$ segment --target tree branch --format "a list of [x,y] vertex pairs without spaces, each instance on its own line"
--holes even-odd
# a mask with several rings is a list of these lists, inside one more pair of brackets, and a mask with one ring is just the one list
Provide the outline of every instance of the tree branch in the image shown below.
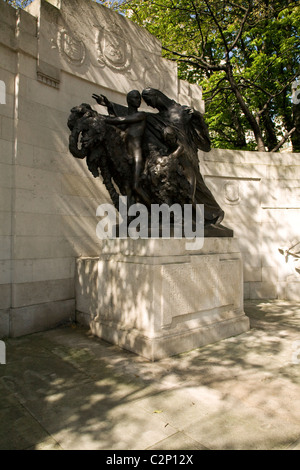
[[228,0],[228,4],[236,8],[240,8],[242,10],[246,12],[247,10],[247,8],[241,5],[239,5],[233,2],[229,1]]
[[[226,67],[225,66],[217,65],[213,65],[207,62],[203,59],[199,57],[191,55],[192,56],[188,56],[184,54],[171,50],[168,48],[162,45],[162,49],[169,52],[174,55],[180,57],[182,62],[183,61],[189,63],[205,70],[220,71],[226,71]],[[195,62],[192,61],[194,60]]]
[[201,58],[205,57],[204,56],[204,52],[206,44],[206,40],[204,40],[203,33],[201,25],[201,23],[198,12],[196,8],[195,4],[193,0],[191,0],[192,2],[193,7],[195,14],[198,27],[201,36],[202,46],[202,51]]
[[[279,7],[276,11],[276,8],[272,13],[271,17],[274,18],[276,17],[277,18],[279,14],[280,13],[285,10],[289,10],[292,9],[298,5],[298,0],[294,1],[289,4],[288,5]],[[248,25],[252,28],[258,25],[262,22],[265,22],[266,18],[269,18],[265,16],[262,17],[262,18],[257,21],[253,23],[251,23]]]
[[219,80],[214,88],[208,91],[202,93],[204,94],[208,94],[213,93],[218,90],[219,90],[219,85],[223,82],[221,81],[225,81],[226,79],[225,75],[224,77],[223,77]]
[[[191,9],[187,8],[179,7],[178,5],[174,5],[172,1],[172,5],[168,5],[160,3],[161,2],[152,1],[151,4],[160,8],[161,9],[169,9],[186,12],[191,13]],[[130,5],[130,0],[129,2],[129,7]]]
[[222,29],[217,19],[210,6],[208,1],[206,0],[204,0],[207,7],[209,11],[211,16],[217,27],[221,36],[225,49],[226,49],[227,61],[229,61],[229,54],[230,50],[229,50],[227,42]]
[[255,77],[254,82],[258,80],[261,75],[270,67],[272,66],[272,64],[278,60],[278,58],[282,57],[287,53],[294,49],[295,47],[300,45],[300,40],[299,42],[295,44],[291,47],[285,50],[280,54],[277,54],[275,58],[265,67],[261,70],[257,76]]
[[[228,91],[232,91],[231,87],[221,87],[223,88],[216,89],[214,93],[206,99],[206,102],[209,103],[221,92]],[[207,92],[202,93],[205,94],[209,92]]]
[[276,152],[286,141],[296,130],[296,127],[295,127],[290,130],[290,131],[286,133],[282,139],[271,151],[272,152]]
[[252,9],[252,5],[251,1],[249,1],[249,5],[247,10],[242,20],[240,28],[234,41],[230,47],[229,46],[229,51],[231,51],[234,49],[238,42],[241,36],[245,25],[248,17]]
[[229,143],[233,144],[234,146],[235,144],[235,140],[234,140],[228,136],[226,134],[223,130],[219,129],[218,132],[223,138],[225,140]]
[[[274,97],[274,95],[273,95],[269,92],[259,85],[256,84],[250,80],[243,77],[240,79],[245,82],[250,84],[252,86],[263,92],[263,93],[267,95],[273,99]],[[241,82],[240,85],[242,87],[247,87],[246,83],[244,86]]]
[[270,96],[269,98],[264,105],[261,110],[258,111],[257,115],[260,116],[265,112],[269,105],[272,100],[277,97],[281,95],[286,89],[299,75],[299,70],[283,87],[280,91]]

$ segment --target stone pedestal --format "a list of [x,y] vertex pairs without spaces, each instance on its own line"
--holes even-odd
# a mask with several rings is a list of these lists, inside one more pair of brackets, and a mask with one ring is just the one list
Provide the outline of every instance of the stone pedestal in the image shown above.
[[152,360],[156,360],[187,351],[245,332],[249,329],[249,321],[243,310],[243,280],[241,256],[236,240],[232,238],[206,238],[202,249],[195,251],[186,251],[185,239],[113,240],[106,241],[100,258],[79,258],[77,262],[77,285],[76,289],[77,309],[77,320],[81,323],[89,325],[93,333],[103,339]]

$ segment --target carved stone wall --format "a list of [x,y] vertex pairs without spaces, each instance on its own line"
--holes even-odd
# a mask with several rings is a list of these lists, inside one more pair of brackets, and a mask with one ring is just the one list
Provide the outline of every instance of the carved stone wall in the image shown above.
[[[123,17],[92,1],[80,0],[34,0],[27,11],[17,10],[0,0],[0,311],[0,336],[9,335],[17,336],[53,326],[60,322],[75,318],[75,292],[74,285],[75,259],[80,256],[99,256],[101,244],[96,235],[97,218],[96,211],[99,204],[110,201],[102,182],[93,178],[87,169],[84,161],[75,160],[68,151],[68,139],[67,118],[72,107],[83,102],[93,104],[92,93],[105,94],[111,101],[126,104],[125,93],[134,88],[141,90],[150,84],[180,102],[204,111],[201,88],[178,80],[176,65],[161,57],[161,45],[155,38]],[[278,265],[274,279],[269,264],[276,247],[299,232],[299,209],[284,205],[299,198],[299,155],[274,156],[261,154],[213,150],[210,154],[200,155],[202,172],[220,204],[226,211],[226,224],[234,229],[240,241],[245,264],[246,296],[298,296],[298,284],[286,273],[283,280],[279,280]],[[274,250],[270,248],[274,234],[279,237]],[[102,108],[95,104],[95,109],[104,112]],[[268,194],[269,200],[262,201]]]
[[83,0],[34,0],[26,10],[17,10],[0,0],[0,119],[1,123],[0,150],[0,336],[10,335],[17,336],[53,326],[60,322],[75,318],[74,276],[75,258],[81,255],[92,256],[100,254],[101,244],[96,235],[97,218],[96,211],[99,204],[111,201],[101,181],[92,178],[83,161],[75,160],[68,151],[68,135],[67,120],[72,107],[83,102],[94,104],[97,110],[106,112],[92,100],[92,93],[103,94],[116,103],[126,104],[126,93],[132,89],[143,89],[150,84],[161,89],[175,99],[184,98],[184,102],[204,111],[200,88],[178,81],[176,64],[161,58],[161,46],[158,40],[125,18],[94,2]]
[[282,153],[268,153],[237,151],[213,149],[210,153],[200,155],[200,168],[207,184],[214,194],[218,195],[218,201],[225,212],[224,224],[232,228],[237,239],[242,253],[244,268],[244,295],[245,299],[274,298],[300,300],[300,266],[299,259],[291,255],[285,257],[281,251],[293,247],[293,252],[300,252],[300,154]]
[[63,71],[70,74],[110,90],[114,90],[125,95],[132,89],[142,90],[148,86],[167,92],[169,96],[177,100],[181,96],[187,104],[194,104],[200,111],[204,110],[201,89],[196,85],[192,85],[178,80],[176,64],[163,58],[161,54],[161,43],[156,38],[127,19],[102,6],[91,1],[81,0],[64,1],[58,2],[54,0],[35,0],[26,10],[38,19],[38,56],[37,67],[38,79],[48,85],[59,88]]

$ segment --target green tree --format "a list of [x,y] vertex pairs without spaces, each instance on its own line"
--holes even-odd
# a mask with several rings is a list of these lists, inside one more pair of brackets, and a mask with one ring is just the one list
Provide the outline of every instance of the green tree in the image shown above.
[[[180,78],[202,86],[206,103],[206,116],[214,147],[266,150],[277,150],[291,137],[294,151],[300,151],[299,105],[293,105],[291,98],[291,83],[299,76],[300,34],[300,7],[295,0],[105,0],[93,0],[110,8],[117,10],[148,30],[162,41],[164,55],[171,60],[177,60]],[[5,0],[16,7],[25,7],[33,0]]]
[[24,8],[32,2],[34,0],[3,0],[5,1],[11,5],[16,8]]
[[[92,0],[94,1],[108,7],[109,8],[113,9],[117,9],[122,2],[124,0]],[[30,4],[34,0],[3,0],[5,1],[13,6],[13,7],[18,8],[24,8]],[[88,2],[91,0],[85,0]]]
[[296,130],[293,121],[291,94],[291,84],[299,74],[299,41],[300,9],[298,2],[291,0],[164,0],[127,0],[121,4],[120,9],[131,19],[147,29],[162,41],[164,55],[178,63],[180,78],[202,85],[206,102],[207,119],[212,135],[213,144],[218,147],[256,149],[260,151],[277,150]]

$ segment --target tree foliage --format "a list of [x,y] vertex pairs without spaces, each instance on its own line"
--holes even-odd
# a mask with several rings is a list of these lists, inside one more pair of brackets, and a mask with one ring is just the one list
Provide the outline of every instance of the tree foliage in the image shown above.
[[213,139],[213,143],[215,147],[257,149],[262,151],[276,149],[295,130],[292,116],[291,83],[299,76],[300,24],[300,8],[297,1],[289,0],[148,0],[126,0],[121,6],[122,11],[134,21],[146,28],[162,41],[164,54],[167,58],[177,61],[180,77],[203,87],[206,104],[207,119]]
[[5,1],[11,5],[16,8],[24,8],[29,5],[32,1],[33,0],[3,0]]
[[[299,105],[293,106],[291,98],[291,84],[299,76],[300,50],[300,7],[297,0],[93,0],[110,8],[117,10],[148,30],[162,42],[165,57],[177,61],[180,78],[202,85],[206,106],[206,116],[214,147],[227,148],[270,150],[277,150],[291,136],[294,151],[300,151],[300,140],[299,117]],[[32,0],[5,0],[16,7],[26,7]]]
[[[92,0],[94,1],[112,9],[117,9],[122,2],[124,0]],[[3,0],[5,1],[11,5],[16,8],[24,8],[30,4],[34,0]],[[85,0],[88,2],[91,0]]]

